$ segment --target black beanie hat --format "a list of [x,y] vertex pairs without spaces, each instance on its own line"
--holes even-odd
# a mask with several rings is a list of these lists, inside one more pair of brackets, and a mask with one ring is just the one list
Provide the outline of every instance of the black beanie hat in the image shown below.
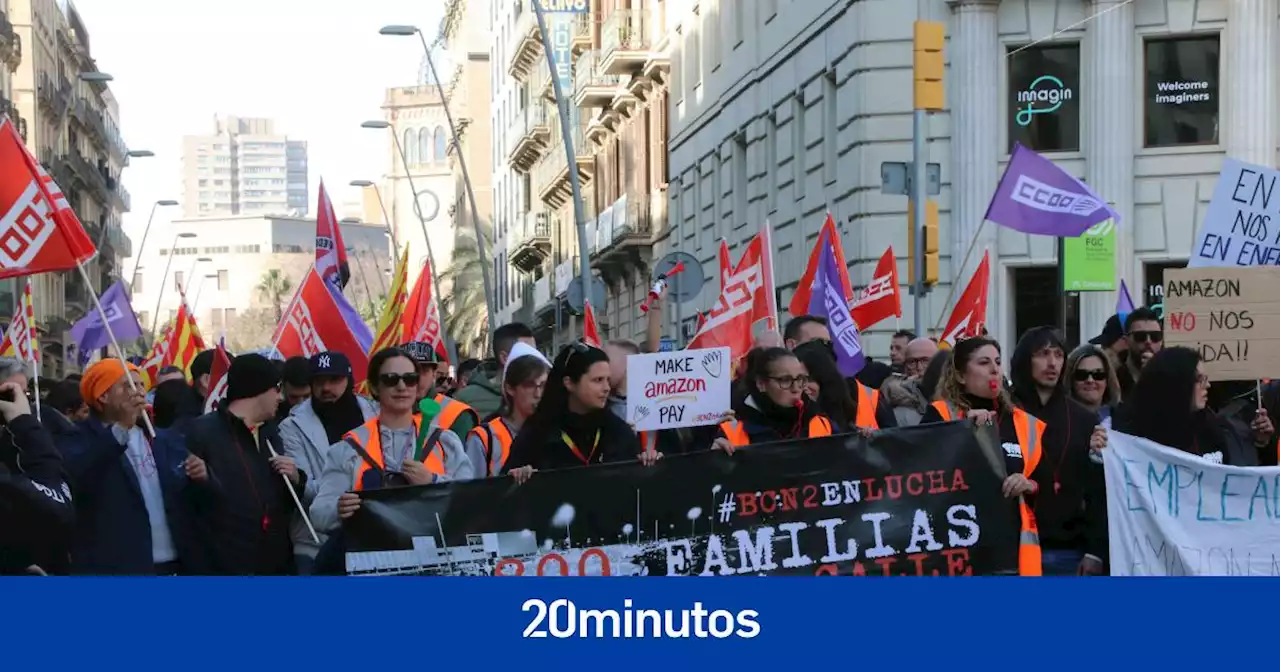
[[237,400],[255,397],[271,389],[277,388],[279,381],[279,373],[273,362],[260,354],[244,354],[233,359],[227,374],[227,388],[226,399],[228,403]]

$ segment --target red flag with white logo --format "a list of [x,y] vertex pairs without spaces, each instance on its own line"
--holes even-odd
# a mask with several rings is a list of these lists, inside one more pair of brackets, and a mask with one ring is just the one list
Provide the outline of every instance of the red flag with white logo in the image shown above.
[[219,339],[215,349],[214,359],[211,366],[209,391],[205,406],[205,413],[212,412],[226,395],[228,382],[227,376],[230,366],[230,357],[226,351],[223,339]]
[[428,261],[424,265],[407,300],[402,319],[402,337],[405,343],[414,342],[430,343],[442,362],[448,362],[448,352],[445,342],[439,308],[432,285],[432,270]]
[[362,346],[344,317],[336,301],[317,272],[313,268],[307,274],[288,307],[273,339],[277,351],[284,357],[303,356],[308,357],[324,351],[337,351],[346,354],[351,363],[356,386],[364,382],[368,365],[367,345]]
[[870,284],[861,292],[851,307],[852,315],[860,331],[864,331],[883,320],[892,317],[902,318],[902,304],[897,272],[897,263],[892,247],[889,247],[879,261]]
[[70,269],[91,258],[96,252],[95,247],[58,186],[27,150],[10,120],[0,117],[0,279]]
[[322,278],[340,290],[344,288],[350,277],[347,253],[337,218],[322,180],[319,189],[315,247],[316,258],[315,269]]
[[980,335],[985,324],[987,309],[987,293],[989,282],[989,253],[984,253],[983,259],[965,290],[957,301],[942,335],[942,341],[954,346],[960,340]]
[[752,325],[761,320],[772,319],[771,310],[773,288],[772,275],[766,243],[768,236],[766,232],[750,240],[736,268],[724,280],[725,284],[715,305],[706,315],[706,319],[688,345],[688,349],[719,347],[730,347],[735,362],[750,350],[752,338]]
[[583,341],[588,345],[598,348],[602,348],[602,342],[599,333],[597,322],[589,300],[584,300],[584,324]]

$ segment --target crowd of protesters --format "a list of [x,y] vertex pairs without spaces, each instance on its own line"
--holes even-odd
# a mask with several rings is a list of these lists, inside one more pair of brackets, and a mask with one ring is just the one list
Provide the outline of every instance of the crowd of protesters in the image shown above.
[[[347,354],[328,351],[278,362],[253,353],[232,358],[222,399],[209,403],[212,350],[197,357],[189,372],[166,368],[151,382],[134,365],[109,358],[45,389],[37,418],[26,371],[20,361],[0,359],[0,421],[0,574],[215,575],[342,574],[342,522],[360,509],[363,490],[511,475],[520,484],[546,470],[636,459],[648,466],[666,454],[712,448],[731,453],[768,443],[966,419],[991,436],[1007,473],[1002,488],[1020,528],[1019,572],[1030,576],[1107,573],[1106,496],[1101,457],[1108,427],[1237,467],[1277,464],[1275,436],[1268,409],[1280,407],[1280,388],[1269,384],[1252,397],[1253,381],[1210,387],[1196,351],[1163,345],[1161,321],[1149,308],[1110,318],[1101,336],[1072,350],[1050,326],[1027,330],[1010,352],[984,334],[947,347],[904,330],[894,335],[888,364],[872,360],[852,379],[840,373],[826,323],[810,315],[791,318],[782,333],[763,333],[739,366],[730,415],[714,426],[636,433],[626,420],[626,357],[658,347],[655,327],[648,342],[571,343],[550,359],[537,350],[531,329],[515,322],[495,330],[490,360],[462,362],[450,379],[432,347],[420,342],[373,354],[360,389]],[[653,307],[650,327],[660,324],[660,306]]]

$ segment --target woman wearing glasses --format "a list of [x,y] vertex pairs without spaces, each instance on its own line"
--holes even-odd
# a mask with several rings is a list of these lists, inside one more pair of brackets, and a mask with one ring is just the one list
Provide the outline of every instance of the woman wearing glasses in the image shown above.
[[[526,344],[518,343],[513,349],[502,376],[502,395],[501,406],[493,418],[471,430],[466,442],[467,452],[477,478],[487,478],[500,474],[513,446],[514,440],[527,420],[533,415],[543,395],[548,379],[550,365],[542,355]],[[521,348],[526,348],[531,354],[518,354]]]
[[1069,397],[1087,409],[1096,413],[1103,425],[1109,425],[1112,412],[1120,400],[1120,388],[1117,376],[1111,360],[1099,346],[1091,344],[1078,346],[1067,358],[1065,370]]
[[524,424],[512,445],[504,470],[522,484],[534,471],[549,470],[639,459],[649,465],[660,455],[652,452],[645,453],[636,434],[626,422],[607,409],[611,386],[609,358],[605,351],[577,342],[563,348],[555,359],[541,399],[532,415]]
[[364,490],[410,485],[421,485],[453,480],[472,479],[473,469],[461,442],[452,431],[433,431],[418,455],[416,439],[421,428],[422,417],[414,414],[419,376],[415,363],[404,350],[389,348],[377,352],[370,360],[367,379],[371,393],[380,406],[378,415],[345,435],[343,440],[330,446],[327,461],[316,496],[310,508],[313,524],[319,532],[333,532],[360,507],[360,492]]
[[738,448],[765,442],[830,436],[833,432],[831,421],[821,411],[815,402],[808,400],[805,393],[810,380],[804,364],[789,350],[775,347],[755,350],[749,358],[749,366],[743,377],[746,393],[735,404],[735,418],[722,423],[713,447],[731,453]]

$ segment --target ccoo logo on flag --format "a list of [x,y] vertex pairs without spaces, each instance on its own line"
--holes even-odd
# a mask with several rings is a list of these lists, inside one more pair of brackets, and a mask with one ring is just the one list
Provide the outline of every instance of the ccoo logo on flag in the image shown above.
[[1092,213],[1103,207],[1102,203],[1088,195],[1064,190],[1039,181],[1026,175],[1019,175],[1010,196],[1015,202],[1046,212],[1084,216]]
[[19,268],[27,266],[32,262],[43,246],[56,229],[51,205],[45,201],[35,180],[32,180],[24,191],[0,222],[0,266],[8,268]]

